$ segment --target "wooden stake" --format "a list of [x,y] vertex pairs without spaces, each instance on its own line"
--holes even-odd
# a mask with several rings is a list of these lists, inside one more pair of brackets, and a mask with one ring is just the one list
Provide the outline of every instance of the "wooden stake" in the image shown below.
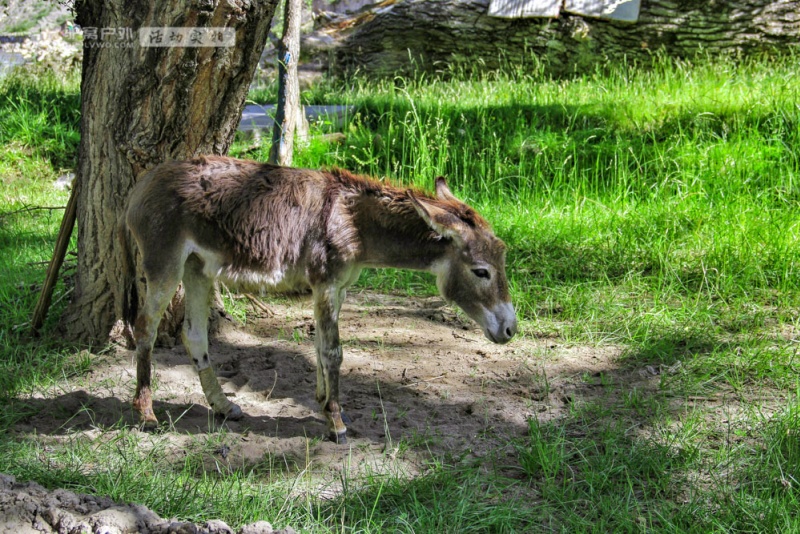
[[51,304],[53,290],[58,278],[58,273],[63,263],[70,240],[76,219],[77,208],[77,188],[73,186],[60,227],[52,259],[49,264],[45,280],[34,311],[31,323],[32,330],[35,336],[41,327]]

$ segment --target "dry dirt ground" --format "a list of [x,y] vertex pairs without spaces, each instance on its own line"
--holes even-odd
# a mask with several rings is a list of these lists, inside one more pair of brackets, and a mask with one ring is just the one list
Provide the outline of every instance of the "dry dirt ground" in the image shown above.
[[[613,374],[615,383],[647,388],[657,379],[642,370],[619,368],[617,347],[567,346],[557,338],[543,337],[525,329],[508,345],[495,345],[485,339],[477,326],[438,298],[411,298],[362,292],[349,295],[341,313],[340,328],[345,356],[341,376],[342,403],[349,419],[347,446],[326,441],[327,429],[314,398],[315,385],[314,322],[309,301],[268,302],[272,314],[248,303],[247,324],[228,327],[211,342],[210,354],[227,395],[241,406],[246,416],[237,422],[214,419],[206,404],[195,372],[182,346],[158,349],[154,353],[156,385],[154,408],[165,428],[161,431],[177,449],[209,434],[218,433],[222,442],[215,461],[246,467],[277,459],[287,469],[313,473],[314,483],[304,489],[324,498],[340,491],[343,477],[357,477],[367,471],[400,473],[410,477],[422,472],[431,456],[492,457],[514,462],[512,439],[527,435],[529,418],[547,420],[565,414],[571,403],[599,395],[597,375]],[[82,433],[88,437],[115,431],[121,420],[134,427],[136,422],[130,403],[135,383],[134,351],[122,349],[101,357],[90,374],[76,379],[59,391],[37,396],[29,402],[48,407],[15,428],[20,434],[35,434],[56,441]]]

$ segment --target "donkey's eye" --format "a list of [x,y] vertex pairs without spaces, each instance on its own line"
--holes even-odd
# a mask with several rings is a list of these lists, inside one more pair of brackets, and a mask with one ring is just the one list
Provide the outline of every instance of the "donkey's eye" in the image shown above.
[[480,269],[473,269],[472,271],[477,277],[485,279],[489,279],[490,278],[490,274],[488,270],[486,269],[478,268]]

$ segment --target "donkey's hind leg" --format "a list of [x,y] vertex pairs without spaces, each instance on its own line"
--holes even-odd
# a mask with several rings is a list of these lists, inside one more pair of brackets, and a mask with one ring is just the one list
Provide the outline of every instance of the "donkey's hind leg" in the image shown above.
[[144,266],[147,285],[146,297],[143,308],[135,321],[134,334],[136,344],[137,366],[137,384],[133,404],[134,409],[139,413],[141,423],[148,427],[155,427],[158,422],[153,410],[151,382],[152,377],[151,358],[159,323],[170,301],[174,295],[181,278],[181,269],[172,270],[148,268],[147,260]]
[[347,443],[346,434],[346,428],[343,418],[339,397],[339,376],[342,359],[342,351],[339,338],[338,319],[340,308],[345,295],[344,289],[336,286],[314,287],[316,330],[315,342],[317,355],[317,383],[316,396],[328,421],[329,439],[335,443],[343,444]]
[[215,413],[233,420],[241,418],[242,414],[241,408],[227,398],[221,388],[210,361],[208,353],[208,319],[213,297],[213,279],[203,274],[203,266],[200,260],[195,256],[191,256],[187,259],[183,279],[185,294],[185,315],[182,331],[182,338],[184,345],[198,372],[203,391],[210,405]]

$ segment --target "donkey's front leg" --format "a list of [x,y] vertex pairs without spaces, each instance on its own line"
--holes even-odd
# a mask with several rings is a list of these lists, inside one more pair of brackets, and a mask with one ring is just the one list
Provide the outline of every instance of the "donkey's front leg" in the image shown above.
[[330,440],[339,443],[346,443],[346,428],[342,418],[342,413],[339,401],[339,373],[342,360],[342,351],[339,338],[338,321],[339,312],[345,293],[344,289],[333,286],[327,286],[314,289],[315,317],[316,323],[317,381],[316,397],[328,421]]
[[243,414],[241,408],[227,398],[220,385],[210,361],[208,350],[208,318],[213,296],[214,286],[213,279],[203,274],[203,265],[195,256],[190,256],[186,263],[183,279],[185,290],[185,315],[182,332],[183,343],[198,372],[203,392],[214,413],[231,420],[239,420]]

